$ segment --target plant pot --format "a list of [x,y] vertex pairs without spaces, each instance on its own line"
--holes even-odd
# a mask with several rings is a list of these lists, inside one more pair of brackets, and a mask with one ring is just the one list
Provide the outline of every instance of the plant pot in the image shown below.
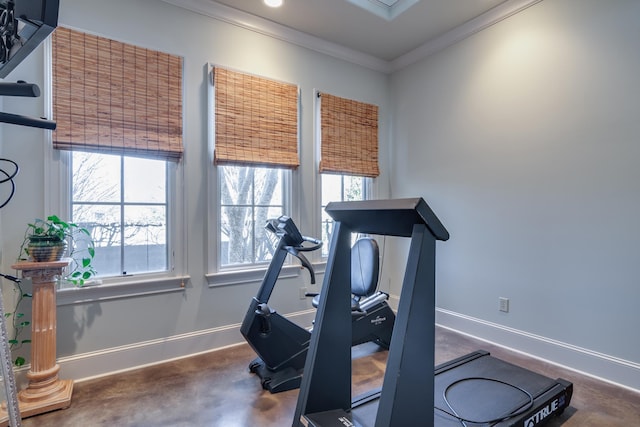
[[49,262],[61,260],[64,256],[66,251],[67,246],[67,242],[56,237],[42,236],[31,236],[27,247],[28,253],[31,259],[35,262]]

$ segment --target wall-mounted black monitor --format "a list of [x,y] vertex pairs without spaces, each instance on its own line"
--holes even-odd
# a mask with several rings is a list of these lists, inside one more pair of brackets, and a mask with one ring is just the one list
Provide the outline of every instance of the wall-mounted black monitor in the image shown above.
[[22,61],[56,28],[58,20],[59,0],[0,0],[0,78],[4,78]]

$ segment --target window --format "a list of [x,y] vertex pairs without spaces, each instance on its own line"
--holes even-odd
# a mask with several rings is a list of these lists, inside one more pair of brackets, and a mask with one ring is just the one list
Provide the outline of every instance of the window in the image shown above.
[[367,186],[371,185],[371,179],[379,176],[378,153],[378,110],[377,106],[318,92],[317,115],[320,125],[320,162],[319,169],[321,178],[322,198],[321,202],[322,218],[321,230],[323,243],[322,256],[327,257],[333,228],[333,219],[324,211],[329,202],[363,200],[367,199],[370,192]]
[[272,233],[266,231],[264,227],[268,219],[278,217],[289,212],[287,192],[290,172],[284,169],[236,166],[219,166],[220,194],[220,264],[221,268],[230,267],[239,267],[254,264],[266,263],[271,260],[274,243]]
[[58,211],[89,230],[95,242],[96,255],[93,264],[101,282],[137,284],[134,291],[85,290],[89,294],[104,297],[179,289],[175,285],[184,279],[178,276],[184,266],[185,241],[179,228],[182,223],[182,195],[177,190],[181,180],[182,138],[182,84],[183,62],[181,57],[58,26],[51,39],[52,79],[52,112],[58,126],[52,134],[53,152],[51,158],[61,164],[61,176],[51,186],[60,188],[61,197]]
[[167,161],[150,159],[74,151],[71,157],[72,171],[71,210],[72,220],[90,231],[95,243],[96,254],[94,265],[99,277],[168,271],[167,199]]
[[321,206],[322,210],[322,227],[321,234],[323,243],[322,250],[322,256],[327,258],[329,250],[329,245],[333,228],[333,219],[326,213],[325,208],[329,202],[362,200],[366,200],[366,186],[368,179],[363,177],[343,175],[325,174],[321,174],[322,196]]
[[271,259],[274,245],[273,235],[265,230],[267,220],[284,214],[292,216],[291,205],[292,170],[299,166],[298,145],[298,110],[299,90],[297,86],[231,70],[211,66],[211,110],[214,173],[212,177],[217,183],[215,210],[211,215],[217,219],[216,233],[213,240],[217,241],[215,262],[210,259],[216,270],[245,270],[268,263]]

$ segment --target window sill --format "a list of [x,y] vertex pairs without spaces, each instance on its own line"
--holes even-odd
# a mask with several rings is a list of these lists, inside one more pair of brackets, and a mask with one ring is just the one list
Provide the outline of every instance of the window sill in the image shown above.
[[[209,288],[245,284],[261,282],[265,275],[267,268],[256,268],[258,269],[238,270],[212,273],[205,275]],[[282,266],[278,279],[299,277],[302,274],[308,274],[301,271],[305,269],[298,264],[296,264]],[[313,264],[314,271],[316,276],[324,273],[326,263],[321,263],[317,264]]]
[[60,289],[56,292],[57,306],[61,306],[94,302],[148,295],[173,292],[183,292],[190,277],[188,276],[169,277],[163,276],[162,277],[141,279],[129,278],[110,283],[105,283],[89,284],[82,287],[75,287]]

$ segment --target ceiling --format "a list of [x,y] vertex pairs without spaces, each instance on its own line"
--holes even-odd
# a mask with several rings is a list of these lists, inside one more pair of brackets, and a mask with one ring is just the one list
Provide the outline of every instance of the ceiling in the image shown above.
[[477,32],[542,0],[285,0],[281,8],[270,8],[261,0],[162,0],[165,2],[321,52],[387,73],[404,67],[430,54]]
[[[217,0],[217,2],[266,19],[314,36],[373,56],[386,61],[391,61],[417,48],[427,42],[505,2],[505,0],[421,0],[417,1],[399,0],[286,0],[281,8],[270,8],[261,0]],[[368,6],[369,11],[355,3]],[[400,12],[395,18],[389,19],[393,14]]]

